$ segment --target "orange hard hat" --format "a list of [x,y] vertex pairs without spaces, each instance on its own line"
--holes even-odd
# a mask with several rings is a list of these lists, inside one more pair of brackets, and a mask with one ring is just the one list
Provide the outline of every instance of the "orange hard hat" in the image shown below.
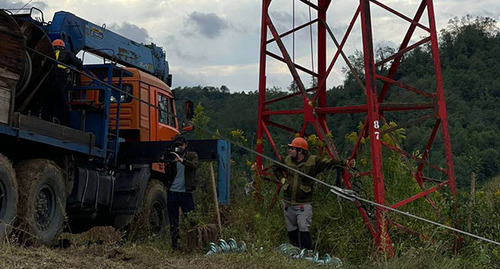
[[307,150],[308,150],[308,144],[306,140],[304,138],[300,137],[296,137],[296,138],[292,140],[291,144],[288,144],[288,146],[302,149]]
[[65,48],[65,44],[63,40],[59,39],[55,39],[52,43],[52,44],[54,47],[57,46]]

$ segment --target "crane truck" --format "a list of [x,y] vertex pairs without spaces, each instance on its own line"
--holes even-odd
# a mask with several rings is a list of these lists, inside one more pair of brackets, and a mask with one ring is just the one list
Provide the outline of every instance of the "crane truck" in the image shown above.
[[[27,241],[51,245],[65,227],[72,232],[81,232],[99,225],[110,225],[116,228],[135,227],[149,235],[163,236],[167,225],[165,175],[164,158],[171,148],[172,139],[184,131],[189,131],[193,126],[182,126],[176,114],[174,92],[170,88],[172,79],[164,50],[153,43],[145,45],[129,39],[65,11],[56,12],[51,22],[45,22],[42,12],[35,7],[16,14],[0,9],[0,240],[8,235],[11,227],[18,227]],[[81,51],[102,57],[104,63],[84,65],[83,74],[72,70],[66,91],[70,116],[68,125],[61,124],[48,107],[55,95],[54,88],[56,68],[62,64],[56,60],[52,42],[56,39],[64,40],[67,49],[76,54]],[[230,144],[226,140],[189,140],[189,149],[197,152],[201,160],[219,162],[219,198],[223,204],[228,202]],[[189,119],[192,115],[192,102],[186,102],[185,110]]]

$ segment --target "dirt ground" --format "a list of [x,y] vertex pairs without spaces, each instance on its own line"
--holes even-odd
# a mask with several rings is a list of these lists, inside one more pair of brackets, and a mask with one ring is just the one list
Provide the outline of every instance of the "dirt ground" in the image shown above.
[[289,260],[282,256],[266,253],[259,255],[249,253],[237,254],[230,253],[226,254],[215,254],[211,256],[200,254],[173,253],[163,250],[159,250],[153,246],[137,245],[120,246],[100,245],[81,246],[77,247],[72,246],[65,249],[55,249],[44,247],[19,247],[4,245],[0,247],[0,268],[99,268],[205,268],[209,269],[214,268],[317,268],[317,266],[307,261],[299,261]]
[[102,228],[80,235],[63,235],[59,244],[53,247],[39,246],[26,247],[13,242],[0,243],[0,268],[139,268],[266,268],[317,268],[314,264],[307,261],[290,260],[275,251],[250,251],[243,253],[220,253],[205,257],[205,250],[187,250],[172,252],[168,245],[168,240],[142,243],[121,242],[120,237],[112,228]]

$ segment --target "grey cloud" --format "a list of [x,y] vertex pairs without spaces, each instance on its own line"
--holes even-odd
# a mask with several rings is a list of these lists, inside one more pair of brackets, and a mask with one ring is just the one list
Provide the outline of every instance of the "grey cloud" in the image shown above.
[[394,48],[398,48],[398,44],[397,44],[394,42],[390,40],[386,40],[378,42],[375,44],[375,48],[383,48],[387,47]]
[[284,32],[290,30],[292,27],[292,18],[293,18],[291,14],[286,12],[271,12],[270,17],[274,25],[278,32]]
[[278,12],[273,12],[270,14],[271,20],[272,18],[273,23],[279,32],[282,32],[287,31],[292,29],[294,18],[295,20],[295,25],[296,27],[300,25],[309,21],[308,15],[302,12],[297,12],[295,15],[295,19],[292,13],[280,11]]
[[31,5],[33,7],[34,7],[38,8],[42,10],[48,7],[47,3],[46,3],[42,1],[34,1],[36,2],[32,2]]
[[225,20],[221,18],[215,13],[208,13],[192,12],[187,18],[184,23],[183,35],[194,35],[198,34],[206,38],[212,39],[217,37],[221,35],[223,31],[229,28],[229,24]]
[[[25,6],[26,2],[27,1],[16,1],[0,0],[0,8],[5,9],[18,9],[23,7],[27,9],[32,8],[30,7],[35,7],[42,10],[46,8],[47,6],[46,2],[40,1],[36,1],[32,2]],[[39,15],[37,11],[34,15]],[[50,20],[50,18],[48,19],[45,20]]]
[[282,22],[290,24],[292,22],[293,16],[289,12],[285,12],[281,11],[279,12],[271,12],[271,14],[270,15],[274,22]]
[[[283,23],[292,24],[294,19],[294,15],[288,12],[278,11],[280,12],[272,12],[270,15],[276,23],[276,21]],[[296,24],[299,23],[304,23],[308,21],[309,21],[308,15],[306,13],[302,12],[296,12],[295,15],[295,20]]]
[[206,85],[207,83],[207,79],[204,75],[195,73],[189,73],[182,70],[173,70],[173,84],[174,88],[177,87],[189,86]]
[[164,40],[165,44],[167,44],[166,50],[167,52],[167,58],[170,60],[175,59],[179,59],[184,62],[197,63],[205,61],[209,58],[205,55],[198,55],[198,53],[191,53],[186,51],[185,47],[181,44],[182,40],[177,39],[172,35],[168,35]]
[[485,17],[489,17],[493,19],[498,21],[500,18],[500,11],[498,10],[495,11],[494,9],[492,10],[481,10],[478,15],[481,16]]
[[150,38],[148,32],[145,28],[139,27],[138,26],[127,22],[123,22],[121,25],[115,24],[110,25],[109,28],[113,31],[117,32],[119,34],[124,36],[137,42],[146,43],[147,43]]
[[176,40],[175,36],[173,35],[167,35],[164,40],[164,41],[167,45],[174,44],[175,44]]
[[190,53],[182,48],[180,48],[180,46],[176,44],[172,45],[174,46],[169,46],[167,49],[167,54],[170,60],[171,59],[175,57],[191,63],[197,63],[204,62],[208,60],[208,57],[205,55],[200,55],[197,53]]

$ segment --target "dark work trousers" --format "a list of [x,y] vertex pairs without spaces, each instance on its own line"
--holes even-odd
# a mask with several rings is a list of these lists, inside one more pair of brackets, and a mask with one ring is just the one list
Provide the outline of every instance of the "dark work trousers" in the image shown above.
[[168,191],[167,207],[170,226],[170,232],[172,243],[172,249],[175,250],[177,249],[178,245],[177,245],[179,237],[179,206],[181,209],[184,217],[190,212],[195,210],[195,206],[192,193]]
[[63,71],[57,70],[53,86],[52,94],[49,95],[47,99],[47,106],[48,114],[47,120],[52,122],[54,117],[58,120],[61,125],[69,125],[69,115],[70,111],[68,101],[68,75]]

